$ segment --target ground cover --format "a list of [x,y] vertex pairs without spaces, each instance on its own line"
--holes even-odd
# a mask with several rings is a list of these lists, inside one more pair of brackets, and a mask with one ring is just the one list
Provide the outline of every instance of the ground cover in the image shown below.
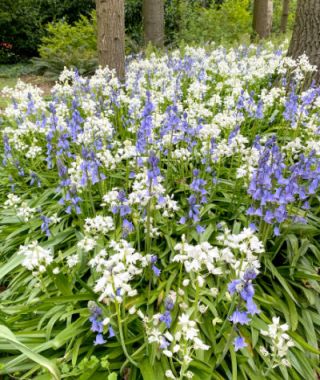
[[89,78],[81,77],[76,71],[64,70],[50,100],[44,100],[38,87],[20,83],[15,90],[6,90],[4,95],[15,100],[1,115],[2,146],[0,232],[1,242],[0,373],[24,379],[165,379],[317,379],[319,372],[319,282],[320,244],[319,193],[320,153],[318,120],[320,107],[319,87],[303,88],[314,69],[303,56],[297,62],[285,57],[281,47],[244,46],[234,49],[216,48],[188,48],[162,56],[152,55],[147,59],[132,60],[128,65],[126,83],[121,83],[105,68]]

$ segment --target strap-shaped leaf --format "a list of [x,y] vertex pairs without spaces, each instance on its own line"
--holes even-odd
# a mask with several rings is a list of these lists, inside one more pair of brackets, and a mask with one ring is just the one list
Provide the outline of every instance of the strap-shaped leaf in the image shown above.
[[28,347],[21,343],[11,331],[6,326],[0,325],[0,338],[5,340],[9,342],[12,346],[26,356],[31,360],[37,363],[41,366],[47,369],[51,374],[55,380],[60,380],[60,374],[58,369],[54,363],[39,354],[34,352]]

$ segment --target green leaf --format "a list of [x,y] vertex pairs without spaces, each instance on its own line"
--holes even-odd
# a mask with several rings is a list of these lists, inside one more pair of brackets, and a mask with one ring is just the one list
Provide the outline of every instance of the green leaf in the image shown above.
[[164,380],[165,378],[161,364],[156,362],[154,365],[151,365],[148,358],[146,358],[139,364],[139,368],[141,372],[143,379],[144,380]]
[[86,323],[88,319],[84,318],[79,318],[78,320],[68,326],[62,331],[57,335],[53,341],[53,347],[55,348],[59,348],[65,344],[69,339],[74,338],[83,332],[88,330],[88,328],[83,327],[84,323]]
[[267,267],[269,268],[272,274],[280,283],[294,302],[297,303],[296,297],[293,294],[293,293],[288,284],[281,274],[279,272],[275,266],[274,266],[270,260],[266,260]]
[[229,350],[231,355],[232,371],[232,380],[237,380],[238,375],[237,374],[237,360],[236,355],[234,349],[235,348],[231,345]]
[[290,332],[291,337],[300,345],[305,349],[308,351],[318,355],[320,355],[320,351],[306,342],[301,336],[294,332]]
[[6,327],[0,324],[0,337],[5,340],[6,340],[16,349],[22,353],[26,356],[31,360],[37,363],[41,366],[47,369],[52,375],[54,380],[60,380],[60,374],[58,369],[54,363],[39,354],[34,352],[28,347],[21,343],[11,331]]
[[59,275],[53,275],[54,281],[57,287],[64,297],[65,296],[70,296],[72,293],[72,286],[71,282],[68,278],[68,277],[61,273],[57,274]]
[[117,373],[115,372],[111,372],[113,373],[109,374],[108,379],[109,380],[117,380]]
[[15,255],[4,265],[0,268],[0,280],[10,272],[18,266],[20,265],[23,259],[23,255],[17,255],[19,254]]

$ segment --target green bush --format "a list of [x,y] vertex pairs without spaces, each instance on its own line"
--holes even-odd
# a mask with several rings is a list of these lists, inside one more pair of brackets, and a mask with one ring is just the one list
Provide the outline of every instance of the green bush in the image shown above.
[[208,41],[214,41],[219,43],[224,42],[240,41],[245,35],[249,35],[251,31],[252,16],[250,13],[250,0],[225,0],[220,6],[214,3],[207,7],[203,7],[185,0],[179,2],[178,13],[179,11],[179,24],[176,36],[177,40],[183,40],[188,43],[200,43]]
[[41,71],[52,76],[59,73],[64,67],[77,67],[80,73],[85,74],[93,71],[97,64],[96,20],[95,14],[93,11],[90,18],[83,16],[78,21],[71,25],[64,21],[60,21],[46,25],[48,34],[42,38],[42,43],[39,49],[40,59],[34,59],[36,67]]
[[3,51],[0,55],[0,63],[14,62],[22,58],[31,57],[37,54],[37,50],[42,38],[46,32],[45,27],[47,23],[63,19],[70,23],[72,23],[79,19],[81,14],[89,14],[94,7],[94,0],[13,0],[1,0],[0,15],[0,43],[3,42],[12,44],[12,49]]
[[[57,77],[64,67],[72,68],[77,68],[80,74],[86,75],[91,73],[97,68],[97,40],[96,36],[97,32],[96,13],[94,9],[89,17],[83,16],[72,25],[63,20],[53,23],[48,24],[46,30],[47,34],[42,38],[42,42],[39,48],[39,52],[40,58],[33,58],[34,65],[37,72],[53,78]],[[126,45],[127,53],[138,50],[138,45],[135,38],[127,37]]]

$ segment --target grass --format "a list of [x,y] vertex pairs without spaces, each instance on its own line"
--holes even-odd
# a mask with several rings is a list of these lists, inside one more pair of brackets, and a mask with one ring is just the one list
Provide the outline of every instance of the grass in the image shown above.
[[46,97],[50,94],[50,92],[53,82],[42,76],[32,74],[34,69],[32,64],[28,63],[19,63],[17,64],[12,64],[8,65],[0,64],[0,110],[5,108],[10,100],[8,98],[1,95],[1,90],[5,87],[14,87],[19,79],[32,84],[39,87],[43,90]]
[[[5,87],[14,87],[17,81],[17,78],[1,78],[0,76],[0,91]],[[0,109],[4,109],[8,103],[9,101],[9,99],[1,95],[0,96]]]

